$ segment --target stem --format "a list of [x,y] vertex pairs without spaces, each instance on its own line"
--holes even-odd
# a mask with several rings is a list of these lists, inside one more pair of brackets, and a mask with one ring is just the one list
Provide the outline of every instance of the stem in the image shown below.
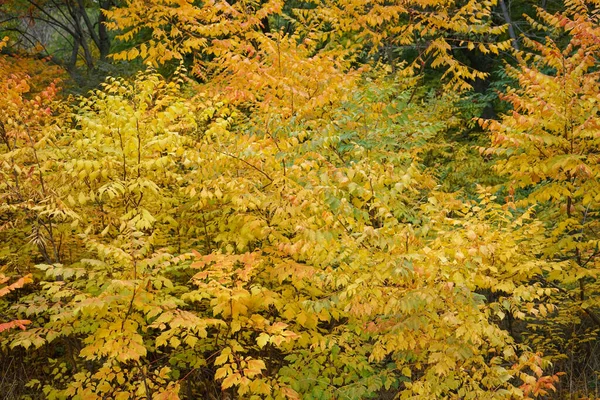
[[148,383],[148,379],[145,371],[142,365],[139,361],[137,361],[138,367],[142,376],[145,390],[146,394],[146,398],[147,400],[151,400],[152,398],[152,393],[149,387]]
[[205,235],[205,242],[209,253],[212,253],[212,248],[210,242],[209,235],[207,227],[207,224],[204,211],[203,213],[202,211],[202,216],[203,224]]
[[230,157],[242,162],[250,167],[254,169],[263,175],[270,181],[272,182],[273,180],[266,172],[245,160],[239,157],[229,153],[217,150],[216,151],[216,152]]

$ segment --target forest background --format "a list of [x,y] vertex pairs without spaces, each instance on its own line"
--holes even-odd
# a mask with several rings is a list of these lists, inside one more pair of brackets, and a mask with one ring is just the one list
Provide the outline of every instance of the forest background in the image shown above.
[[0,392],[4,398],[159,399],[263,399],[600,398],[600,214],[600,116],[599,112],[600,0],[311,0],[1,0],[0,9],[0,85]]

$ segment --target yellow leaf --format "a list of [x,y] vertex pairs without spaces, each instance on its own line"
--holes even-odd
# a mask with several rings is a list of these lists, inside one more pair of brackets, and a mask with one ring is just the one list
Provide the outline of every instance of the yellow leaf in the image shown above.
[[239,373],[235,373],[235,374],[230,375],[226,378],[223,380],[222,385],[221,384],[222,389],[227,389],[240,382],[241,375]]
[[215,365],[221,365],[228,361],[229,356],[231,353],[231,348],[228,347],[227,346],[215,360]]
[[269,335],[263,332],[263,333],[260,334],[256,340],[257,343],[260,348],[262,348],[268,343],[270,339]]
[[225,366],[217,369],[217,370],[215,373],[214,379],[216,380],[221,379],[227,376],[229,371],[231,371],[231,369],[229,366]]

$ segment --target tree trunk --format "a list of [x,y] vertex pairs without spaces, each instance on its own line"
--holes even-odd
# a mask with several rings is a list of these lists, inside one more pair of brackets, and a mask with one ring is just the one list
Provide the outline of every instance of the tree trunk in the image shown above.
[[98,33],[99,41],[98,46],[100,54],[100,59],[105,61],[110,51],[110,38],[108,34],[108,31],[105,25],[106,20],[106,16],[104,15],[103,10],[108,10],[112,5],[110,0],[100,1],[100,7],[98,19]]
[[67,69],[71,72],[75,71],[79,51],[80,43],[78,38],[74,37],[73,38],[73,46],[70,59],[67,64]]
[[512,44],[514,49],[518,51],[519,49],[518,39],[516,35],[510,14],[507,6],[504,0],[499,0],[499,3],[501,7],[503,16],[505,21],[508,25],[508,32],[512,40]]

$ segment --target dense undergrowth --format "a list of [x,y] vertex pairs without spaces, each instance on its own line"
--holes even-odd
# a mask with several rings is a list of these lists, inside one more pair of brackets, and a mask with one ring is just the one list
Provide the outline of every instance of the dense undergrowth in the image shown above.
[[[181,42],[169,51],[155,36],[147,47],[135,47],[116,56],[126,59],[142,56],[155,65],[183,59],[168,79],[151,66],[131,78],[108,78],[99,88],[79,97],[62,95],[58,74],[43,61],[0,55],[0,114],[0,281],[2,393],[11,398],[159,398],[300,398],[304,399],[425,398],[503,399],[560,396],[598,397],[598,209],[600,204],[597,57],[600,52],[596,14],[573,3],[562,15],[539,12],[539,26],[571,38],[567,45],[548,36],[542,43],[527,39],[528,50],[516,52],[517,64],[505,68],[512,83],[501,96],[508,111],[495,120],[473,120],[486,104],[460,90],[480,74],[461,67],[432,43],[433,64],[447,67],[447,86],[425,84],[416,64],[360,63],[342,39],[368,40],[376,43],[386,35],[340,24],[329,46],[320,46],[314,32],[301,32],[295,37],[243,29],[258,22],[238,13],[228,39],[214,26],[214,39],[197,58],[191,78],[182,56],[200,42]],[[120,29],[159,29],[162,19],[130,19],[140,5],[131,1],[130,8],[110,14]],[[436,19],[420,16],[424,35],[435,33]],[[217,18],[188,2],[180,7],[197,7],[197,19]],[[338,9],[331,22],[351,18]],[[482,50],[497,52],[505,45],[492,46]]]

